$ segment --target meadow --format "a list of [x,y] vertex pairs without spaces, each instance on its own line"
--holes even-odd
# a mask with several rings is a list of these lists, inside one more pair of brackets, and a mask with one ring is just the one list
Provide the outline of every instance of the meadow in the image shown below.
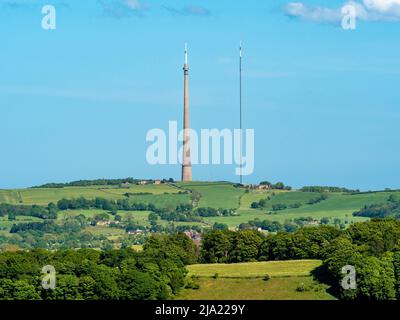
[[166,193],[177,193],[180,191],[178,188],[164,184],[158,185],[133,185],[129,187],[96,186],[90,187],[75,187],[53,188],[34,188],[10,190],[0,190],[0,203],[23,204],[31,205],[29,204],[46,205],[51,202],[55,203],[59,200],[63,198],[71,199],[72,198],[84,197],[88,199],[93,199],[97,197],[116,200],[124,198],[124,193],[149,193],[155,196],[166,195]]
[[[317,220],[325,217],[330,218],[332,223],[335,218],[340,219],[347,225],[356,222],[368,220],[368,218],[352,216],[352,213],[366,205],[385,202],[391,194],[400,195],[400,192],[382,192],[359,194],[329,193],[328,199],[312,205],[306,203],[307,199],[315,197],[315,193],[310,193],[291,191],[273,191],[276,195],[271,198],[269,207],[262,209],[252,209],[251,204],[272,195],[272,191],[252,191],[243,195],[241,199],[241,204],[238,210],[239,216],[223,217],[217,217],[205,218],[211,223],[219,222],[227,224],[228,226],[233,227],[254,219],[277,221],[282,223],[288,219],[294,219],[304,217],[311,217]],[[289,208],[271,213],[270,209],[272,205],[277,203],[292,204],[298,202],[303,204],[298,208]]]
[[[200,286],[198,289],[184,289],[177,298],[183,300],[203,300],[207,299],[214,300],[331,300],[335,298],[328,293],[329,287],[315,281],[311,275],[312,270],[321,265],[321,261],[317,260],[297,260],[295,261],[282,261],[262,262],[244,263],[227,265],[221,264],[192,265],[187,267],[189,272],[188,276],[193,278]],[[264,279],[267,274],[269,278],[267,281]],[[217,272],[218,277],[214,277]]]
[[235,209],[239,207],[241,198],[244,194],[244,189],[235,188],[231,183],[225,182],[193,182],[191,183],[177,183],[177,187],[178,186],[187,190],[196,191],[201,194],[201,198],[199,202],[198,207],[206,207],[230,209]]
[[291,261],[280,261],[258,262],[239,263],[231,264],[208,264],[188,265],[188,276],[205,277],[212,277],[216,274],[222,278],[232,278],[255,277],[263,277],[268,274],[271,277],[307,276],[310,275],[310,271],[322,265],[322,261],[318,260],[293,260]]

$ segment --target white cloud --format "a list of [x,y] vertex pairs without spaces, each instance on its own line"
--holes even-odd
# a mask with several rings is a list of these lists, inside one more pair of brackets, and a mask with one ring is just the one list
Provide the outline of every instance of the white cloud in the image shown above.
[[140,10],[144,8],[144,6],[138,1],[140,0],[124,0],[124,2],[128,8],[135,10]]
[[331,8],[320,6],[316,6],[306,5],[301,2],[289,2],[284,8],[285,14],[293,18],[298,18],[314,22],[329,23],[341,22],[342,18],[341,8],[346,5],[351,5],[355,8],[358,19],[366,21],[400,21],[400,0],[363,0],[362,2],[352,1],[345,1],[341,7]]
[[192,5],[186,6],[180,9],[164,5],[163,8],[170,12],[171,14],[176,15],[183,15],[181,16],[187,15],[206,16],[210,15],[211,14],[210,10],[204,7],[200,6],[196,6]]
[[340,9],[334,9],[317,6],[307,6],[300,2],[292,2],[287,4],[285,8],[285,12],[288,16],[295,17],[300,17],[307,20],[318,22],[334,22],[339,20],[341,16]]
[[370,10],[374,10],[380,12],[389,12],[393,10],[397,11],[399,6],[400,6],[400,0],[363,0],[365,7],[369,9]]
[[142,12],[150,8],[148,5],[144,4],[139,0],[98,0],[103,8],[104,13],[112,17],[117,18],[121,18],[126,17],[132,14],[141,15]]

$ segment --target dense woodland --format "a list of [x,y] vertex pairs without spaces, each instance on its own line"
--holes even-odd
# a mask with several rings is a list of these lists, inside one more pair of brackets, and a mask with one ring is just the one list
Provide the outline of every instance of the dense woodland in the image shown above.
[[[100,251],[90,249],[49,251],[41,249],[36,249],[31,251],[7,252],[0,254],[0,299],[7,300],[128,300],[171,299],[185,285],[187,272],[185,268],[186,264],[193,263],[196,256],[196,248],[190,239],[182,234],[167,236],[153,236],[147,242],[142,253],[131,249],[111,250]],[[44,290],[41,284],[43,276],[41,269],[47,265],[55,266],[56,274],[56,284],[55,289]]]

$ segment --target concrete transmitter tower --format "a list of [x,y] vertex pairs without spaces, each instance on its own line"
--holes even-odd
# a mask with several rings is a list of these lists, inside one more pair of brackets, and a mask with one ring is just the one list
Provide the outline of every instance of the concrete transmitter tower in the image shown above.
[[184,131],[183,136],[183,146],[182,169],[182,181],[187,182],[192,181],[192,171],[190,151],[190,142],[189,109],[189,99],[188,78],[189,70],[188,61],[187,44],[185,44],[184,65],[183,69],[184,71],[184,112],[183,127]]

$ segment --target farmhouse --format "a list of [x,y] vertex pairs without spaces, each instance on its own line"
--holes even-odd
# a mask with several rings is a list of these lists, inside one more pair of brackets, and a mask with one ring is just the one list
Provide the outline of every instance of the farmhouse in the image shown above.
[[131,235],[137,235],[144,234],[144,231],[139,229],[135,230],[132,230],[128,231],[128,234]]
[[184,234],[188,237],[198,246],[201,244],[202,238],[200,233],[196,231],[192,230],[189,230],[184,232]]
[[96,222],[96,226],[110,226],[110,225],[112,221],[110,220],[101,220]]

